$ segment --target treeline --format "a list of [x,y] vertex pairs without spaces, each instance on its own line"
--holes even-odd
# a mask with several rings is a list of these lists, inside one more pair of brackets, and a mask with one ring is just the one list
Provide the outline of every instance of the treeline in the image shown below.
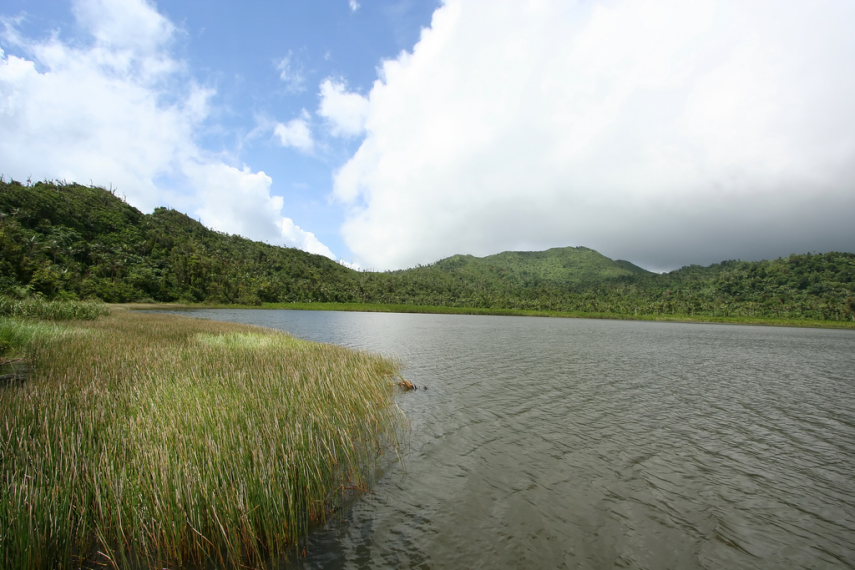
[[483,258],[458,255],[427,266],[392,272],[357,272],[325,258],[291,248],[279,247],[213,231],[174,209],[158,208],[151,214],[143,214],[107,190],[74,184],[40,183],[0,182],[0,293],[9,297],[41,296],[50,299],[99,299],[110,302],[148,301],[259,304],[267,302],[356,302],[598,312],[628,315],[672,314],[855,320],[855,253],[804,254],[762,262],[727,261],[708,267],[691,266],[663,275],[650,273],[628,262],[612,260],[588,248],[558,248],[542,252],[507,252]]
[[786,258],[760,262],[728,261],[705,268],[691,266],[666,274],[639,274],[573,283],[551,282],[542,278],[514,275],[476,280],[463,278],[434,267],[421,268],[379,277],[387,283],[376,302],[407,304],[441,305],[558,311],[575,311],[629,315],[680,315],[728,317],[836,320],[855,320],[855,254],[831,252],[823,254],[792,255]]

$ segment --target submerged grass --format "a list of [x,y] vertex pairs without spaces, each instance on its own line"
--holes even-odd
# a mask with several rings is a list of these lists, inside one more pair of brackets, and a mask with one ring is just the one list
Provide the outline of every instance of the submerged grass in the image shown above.
[[392,377],[398,373],[398,365],[383,358],[338,347],[301,341],[283,333],[239,325],[114,309],[111,316],[87,323],[63,323],[64,335],[37,335],[28,342],[33,375],[25,383],[0,387],[0,568],[118,567],[268,567],[298,546],[312,524],[325,518],[352,486],[365,487],[380,456],[395,440],[401,414],[394,405]]

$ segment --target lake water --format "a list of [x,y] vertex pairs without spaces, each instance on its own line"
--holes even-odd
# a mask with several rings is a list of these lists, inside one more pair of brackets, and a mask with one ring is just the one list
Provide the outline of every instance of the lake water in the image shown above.
[[855,568],[855,331],[513,317],[247,310],[200,310],[194,316],[257,324],[286,330],[300,337],[382,353],[403,361],[406,377],[425,390],[401,394],[397,400],[412,425],[402,462],[390,464],[370,493],[359,498],[343,517],[311,536],[308,557],[293,563],[295,568],[677,568]]

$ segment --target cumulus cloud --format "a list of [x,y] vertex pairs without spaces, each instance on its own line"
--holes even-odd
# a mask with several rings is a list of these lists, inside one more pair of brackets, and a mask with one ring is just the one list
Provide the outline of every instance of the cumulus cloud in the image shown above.
[[73,10],[79,23],[87,29],[99,44],[110,48],[129,49],[132,55],[154,53],[160,51],[171,38],[175,30],[174,25],[159,13],[145,0],[131,0],[124,2],[117,2],[110,0],[79,0],[73,4]]
[[[211,227],[257,239],[301,247],[333,257],[311,232],[304,231],[283,215],[283,198],[271,196],[271,180],[265,173],[231,166],[198,146],[195,137],[208,117],[213,90],[197,84],[187,74],[182,62],[171,55],[170,48],[177,28],[144,0],[79,0],[73,3],[73,13],[87,36],[64,42],[58,31],[48,40],[27,40],[8,21],[0,56],[0,167],[4,176],[19,179],[56,179],[114,187],[135,206],[147,212],[159,205],[173,205],[197,214]],[[297,144],[307,144],[292,135]]]
[[311,152],[314,147],[314,141],[309,124],[310,115],[304,109],[300,116],[286,123],[277,123],[274,127],[274,133],[283,146],[295,148],[303,152]]
[[272,179],[263,172],[253,172],[247,167],[240,169],[221,163],[191,164],[186,165],[186,172],[204,192],[199,201],[204,204],[195,211],[204,224],[224,232],[247,236],[271,243],[282,243],[334,259],[334,255],[329,248],[319,241],[314,233],[304,230],[291,219],[283,216],[284,198],[271,195]]
[[369,102],[367,98],[357,93],[349,92],[345,83],[328,78],[321,83],[320,90],[320,105],[317,114],[326,119],[330,128],[330,132],[335,136],[344,137],[351,137],[363,134],[369,106]]
[[352,12],[356,12],[360,7],[360,3],[356,0],[348,0],[348,3],[349,7]]
[[[280,232],[288,244],[308,252],[322,255],[331,259],[336,260],[336,258],[330,249],[319,240],[313,232],[306,231],[296,224],[289,218],[282,218],[279,222]],[[343,261],[339,260],[340,264]]]
[[[850,71],[855,42],[848,23],[855,20],[855,4],[842,0],[828,0],[806,7],[796,0],[724,3],[713,0],[620,0],[580,3],[551,0],[499,3],[482,0],[446,0],[413,50],[383,63],[379,78],[358,115],[366,135],[359,149],[335,175],[335,196],[349,208],[342,235],[363,266],[386,268],[425,263],[453,253],[487,254],[506,249],[537,249],[561,245],[584,245],[655,268],[672,268],[687,263],[709,263],[723,259],[771,257],[804,250],[855,249],[855,107],[855,75]],[[347,91],[330,80],[322,86],[322,101],[330,104]],[[323,108],[317,112],[339,126],[345,113]]]

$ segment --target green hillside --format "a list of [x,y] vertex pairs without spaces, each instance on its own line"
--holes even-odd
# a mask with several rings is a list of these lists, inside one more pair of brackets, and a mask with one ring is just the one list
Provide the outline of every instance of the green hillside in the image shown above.
[[570,307],[575,296],[594,287],[616,285],[650,273],[627,262],[614,261],[591,249],[582,247],[566,247],[537,252],[505,252],[481,258],[470,255],[456,255],[426,266],[373,275],[371,279],[372,291],[379,302],[399,304],[444,305],[458,306],[560,310]]
[[322,256],[310,254],[296,249],[279,247],[213,231],[174,209],[159,208],[149,215],[143,214],[106,190],[73,184],[65,185],[43,183],[27,186],[12,182],[0,184],[0,291],[39,294],[49,297],[98,298],[110,302],[123,302],[143,300],[234,303],[254,304],[266,301],[327,301],[350,300],[337,297],[354,272]]
[[432,267],[474,279],[507,279],[532,284],[548,283],[577,285],[638,276],[651,273],[628,262],[612,260],[591,249],[583,247],[552,248],[545,251],[508,251],[480,258],[469,255],[458,255],[438,261]]
[[428,265],[400,271],[357,272],[323,257],[291,248],[279,247],[213,231],[174,209],[158,208],[151,214],[142,213],[104,189],[72,184],[0,182],[0,294],[15,297],[36,295],[51,298],[101,299],[109,302],[156,301],[256,304],[268,302],[340,302],[585,312],[619,316],[668,315],[835,320],[855,319],[855,254],[837,252],[797,255],[761,262],[727,261],[707,267],[691,266],[663,275],[653,274],[626,261],[614,261],[587,247],[565,247],[536,252],[505,252],[481,258],[459,254]]

